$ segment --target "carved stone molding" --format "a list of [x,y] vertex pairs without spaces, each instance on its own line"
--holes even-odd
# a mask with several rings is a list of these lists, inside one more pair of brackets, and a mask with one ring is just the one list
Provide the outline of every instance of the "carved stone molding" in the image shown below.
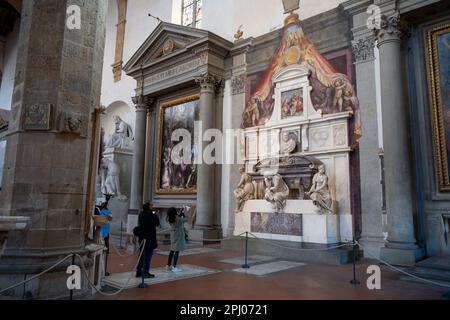
[[373,37],[367,37],[365,38],[360,38],[362,39],[352,41],[352,47],[356,62],[362,62],[370,60],[372,60],[375,58],[374,54],[375,38]]
[[82,136],[87,136],[87,117],[81,114],[73,112],[65,112],[60,113],[59,117],[58,126],[58,131],[62,133],[67,133],[76,134]]
[[26,105],[23,112],[22,125],[23,130],[43,130],[47,131],[51,129],[51,118],[52,108],[51,104],[33,104],[29,105]]
[[143,95],[139,95],[134,97],[133,96],[132,100],[135,105],[136,111],[148,111],[152,106],[155,100],[155,99],[148,96]]
[[204,91],[212,91],[219,92],[224,87],[224,83],[223,79],[215,75],[209,73],[205,73],[195,78],[195,82],[200,85],[201,90]]
[[401,20],[400,14],[401,13],[397,12],[392,15],[388,17],[384,15],[381,18],[381,23],[380,28],[374,29],[375,36],[378,41],[378,46],[379,46],[386,42],[393,41],[400,41],[403,37],[407,35],[408,28],[406,23]]
[[238,95],[244,93],[245,91],[246,75],[244,74],[243,74],[233,77],[231,84],[232,91],[232,95]]

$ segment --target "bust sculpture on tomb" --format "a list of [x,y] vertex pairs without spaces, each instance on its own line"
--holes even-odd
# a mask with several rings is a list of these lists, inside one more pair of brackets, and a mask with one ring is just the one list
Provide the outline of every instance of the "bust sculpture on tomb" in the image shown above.
[[104,195],[108,195],[116,197],[120,200],[127,200],[127,197],[121,193],[120,184],[120,167],[112,160],[107,158],[103,158],[101,162],[100,171],[101,169],[101,191]]
[[114,116],[115,128],[114,133],[110,134],[106,142],[106,148],[120,148],[122,149],[127,148],[131,148],[131,144],[134,139],[132,127],[124,121],[118,116]]
[[286,156],[290,155],[295,149],[297,144],[296,143],[295,139],[291,138],[289,132],[283,132],[281,141],[280,148],[281,155]]
[[290,191],[289,188],[283,179],[280,174],[276,174],[272,176],[267,175],[264,179],[265,184],[266,188],[265,195],[265,200],[271,203],[274,210],[281,211],[285,208],[287,199]]
[[331,195],[328,184],[328,178],[325,172],[325,166],[320,164],[319,169],[318,167],[319,171],[313,178],[311,190],[305,193],[308,195],[315,205],[319,207],[323,211],[327,213],[333,213],[332,206],[332,200]]
[[241,178],[239,183],[237,187],[238,188],[234,190],[234,195],[236,199],[237,205],[236,213],[238,212],[242,212],[246,201],[254,199],[255,188],[254,187],[253,180],[251,176],[245,172],[245,168],[241,167],[239,170],[241,174]]

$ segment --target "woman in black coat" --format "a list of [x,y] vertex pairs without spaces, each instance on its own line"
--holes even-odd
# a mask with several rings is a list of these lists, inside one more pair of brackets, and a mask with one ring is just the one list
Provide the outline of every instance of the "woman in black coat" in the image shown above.
[[160,221],[156,211],[154,212],[150,203],[143,204],[143,211],[139,215],[138,219],[139,231],[139,240],[140,246],[145,239],[146,241],[145,247],[140,259],[138,266],[137,265],[136,277],[152,278],[156,277],[152,274],[150,274],[150,269],[151,259],[154,251],[157,247],[156,231],[156,227],[160,227]]

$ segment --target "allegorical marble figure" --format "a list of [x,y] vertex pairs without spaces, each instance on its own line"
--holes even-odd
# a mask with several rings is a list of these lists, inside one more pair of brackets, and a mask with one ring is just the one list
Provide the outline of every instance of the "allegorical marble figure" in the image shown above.
[[118,116],[114,116],[115,128],[114,133],[109,136],[106,142],[106,148],[123,148],[130,147],[131,142],[134,138],[132,129],[130,125],[125,122]]
[[287,199],[289,195],[289,188],[283,179],[279,174],[276,174],[271,177],[267,176],[264,178],[266,188],[265,195],[265,200],[271,203],[274,210],[281,211],[285,208]]
[[241,179],[237,187],[238,188],[234,190],[235,199],[236,197],[237,207],[236,212],[242,212],[244,207],[245,202],[249,200],[254,199],[254,192],[255,190],[252,177],[248,174],[245,172],[245,168],[241,166],[240,171],[241,175]]
[[310,191],[306,192],[306,195],[308,195],[315,205],[322,209],[326,212],[333,213],[332,206],[332,200],[331,195],[328,184],[328,178],[325,172],[325,166],[320,164],[318,173],[314,175]]

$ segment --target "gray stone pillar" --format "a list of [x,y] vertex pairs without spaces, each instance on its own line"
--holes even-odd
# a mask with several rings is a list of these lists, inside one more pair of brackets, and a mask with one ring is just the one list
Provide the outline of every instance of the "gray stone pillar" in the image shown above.
[[[31,217],[28,232],[12,232],[0,264],[0,288],[5,288],[41,272],[69,254],[78,253],[86,258],[88,253],[85,247],[85,216],[93,214],[85,209],[88,198],[88,178],[91,164],[92,120],[95,107],[99,105],[104,51],[107,4],[104,0],[83,1],[61,0],[30,0],[23,1],[14,92],[13,96],[2,191],[0,193],[0,215]],[[21,299],[24,295],[33,299],[62,298],[68,297],[66,268],[72,261],[67,261],[50,272],[28,284],[11,290],[6,296]],[[68,21],[67,9],[71,4],[80,7],[80,16],[73,19],[81,18],[79,30]],[[76,291],[75,296],[89,292],[87,283],[83,277],[82,284],[84,290]]]
[[154,105],[148,109],[147,116],[146,145],[145,156],[145,160],[144,193],[143,203],[153,200],[152,198],[154,187],[154,156],[153,156],[156,143],[156,106]]
[[130,207],[131,210],[139,210],[142,208],[143,200],[144,183],[145,161],[147,122],[147,112],[152,101],[145,96],[141,96],[133,97],[133,102],[136,106],[135,136],[133,158],[132,177],[131,184]]
[[[354,34],[353,49],[355,57],[356,81],[357,92],[360,103],[361,120],[363,133],[359,145],[360,163],[361,201],[362,205],[361,210],[361,219],[362,229],[360,242],[364,247],[364,252],[366,257],[371,257],[375,256],[379,258],[380,252],[380,248],[384,246],[384,241],[382,223],[382,201],[381,168],[379,156],[379,148],[378,133],[381,128],[378,127],[378,122],[376,88],[375,69],[374,44],[375,40],[365,25],[363,27],[354,29]],[[359,32],[361,29],[363,33]]]
[[376,32],[380,57],[382,110],[384,151],[386,198],[388,221],[388,240],[385,247],[381,249],[381,258],[393,264],[409,266],[414,265],[416,260],[421,258],[422,252],[417,246],[414,232],[412,186],[412,180],[410,162],[411,153],[409,147],[407,115],[408,111],[406,106],[402,71],[401,44],[402,28],[399,13],[387,17],[383,16],[381,27]]
[[[215,222],[216,178],[216,168],[215,164],[206,164],[203,158],[203,148],[209,143],[203,141],[203,145],[196,147],[199,153],[197,161],[199,161],[197,175],[197,213],[195,229],[201,232],[195,236],[198,237],[212,239],[220,236],[218,231],[214,226]],[[206,130],[215,128],[216,120],[216,110],[215,101],[217,82],[217,78],[209,74],[205,74],[197,78],[196,81],[200,86],[200,103],[199,120],[201,124],[202,131],[198,133],[203,135]],[[203,140],[202,137],[198,137],[198,140]]]

